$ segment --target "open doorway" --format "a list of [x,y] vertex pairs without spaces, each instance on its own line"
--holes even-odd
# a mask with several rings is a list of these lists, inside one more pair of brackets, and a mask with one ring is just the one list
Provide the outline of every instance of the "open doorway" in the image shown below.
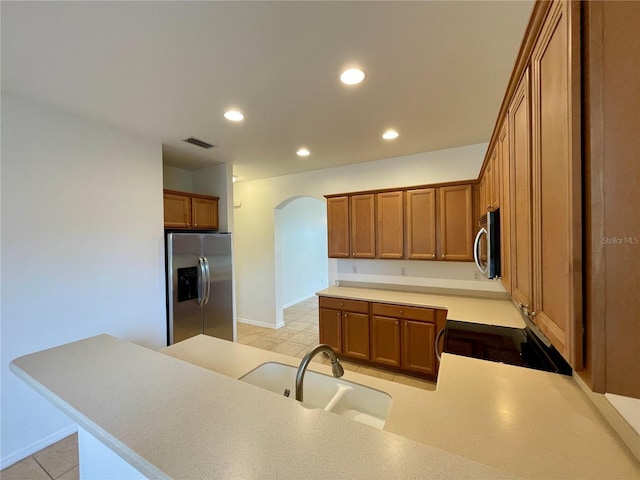
[[327,230],[326,207],[325,202],[317,198],[297,196],[286,200],[276,207],[274,214],[275,240],[275,274],[277,327],[284,326],[283,310],[313,298],[316,292],[328,286]]

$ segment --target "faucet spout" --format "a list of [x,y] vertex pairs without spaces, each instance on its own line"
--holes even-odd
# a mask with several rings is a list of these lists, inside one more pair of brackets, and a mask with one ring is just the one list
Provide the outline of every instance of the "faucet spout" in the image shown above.
[[302,360],[298,369],[296,377],[296,393],[295,398],[299,401],[303,401],[303,382],[305,373],[310,362],[314,356],[321,352],[327,353],[331,362],[333,376],[339,378],[344,374],[344,370],[339,361],[334,350],[329,346],[325,344],[320,344],[307,353]]

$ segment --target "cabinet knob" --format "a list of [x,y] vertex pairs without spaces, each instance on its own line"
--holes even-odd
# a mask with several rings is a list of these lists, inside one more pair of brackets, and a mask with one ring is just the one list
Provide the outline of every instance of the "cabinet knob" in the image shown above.
[[403,315],[403,311],[401,308],[400,313],[402,315]]
[[346,313],[344,315],[346,319],[348,316],[348,314]]
[[342,302],[339,304],[342,306],[344,306],[344,303]]
[[396,320],[395,323],[396,327],[399,323],[398,320]]

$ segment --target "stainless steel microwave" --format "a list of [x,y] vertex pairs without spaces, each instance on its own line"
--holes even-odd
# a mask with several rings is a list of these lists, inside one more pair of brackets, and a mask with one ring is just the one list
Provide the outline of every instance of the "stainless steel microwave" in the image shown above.
[[498,208],[496,210],[488,212],[480,218],[480,229],[475,238],[473,251],[475,263],[482,274],[489,279],[499,278],[501,274],[500,267],[500,213]]

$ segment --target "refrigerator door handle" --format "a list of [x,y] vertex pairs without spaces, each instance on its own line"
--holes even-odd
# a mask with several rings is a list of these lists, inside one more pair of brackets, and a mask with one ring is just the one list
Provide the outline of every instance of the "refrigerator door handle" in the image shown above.
[[204,269],[205,275],[204,279],[205,283],[205,289],[206,293],[204,297],[204,304],[208,304],[210,296],[211,290],[211,284],[210,269],[208,259],[205,257],[203,258],[204,262]]
[[205,298],[205,292],[204,288],[206,276],[204,263],[204,259],[200,256],[198,259],[197,283],[198,291],[198,304],[203,305]]

